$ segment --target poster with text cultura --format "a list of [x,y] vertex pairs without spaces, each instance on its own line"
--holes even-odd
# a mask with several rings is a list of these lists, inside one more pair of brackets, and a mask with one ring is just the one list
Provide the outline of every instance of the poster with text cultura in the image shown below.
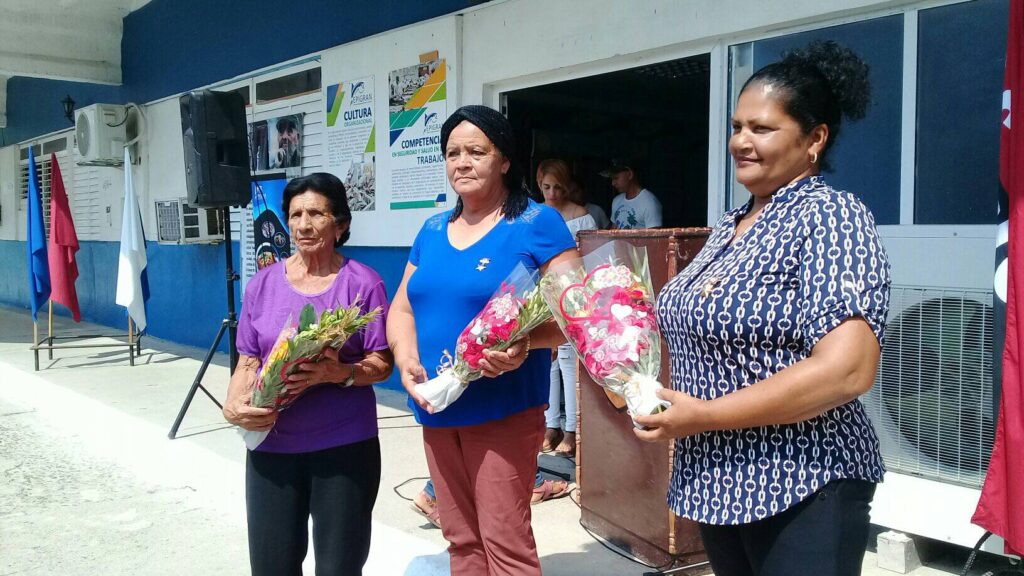
[[326,92],[326,140],[327,148],[326,169],[344,182],[351,211],[376,211],[376,169],[374,107],[374,76],[368,76],[328,86]]

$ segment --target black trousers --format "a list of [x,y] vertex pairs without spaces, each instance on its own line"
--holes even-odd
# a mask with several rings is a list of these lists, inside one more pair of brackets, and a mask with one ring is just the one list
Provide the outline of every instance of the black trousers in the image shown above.
[[859,576],[868,540],[870,504],[877,484],[861,480],[842,479],[832,481],[800,503],[775,516],[753,523],[731,526],[699,524],[706,552],[716,576]]
[[360,576],[369,553],[371,530],[371,516],[379,488],[381,469],[380,443],[376,437],[365,441],[310,453],[284,454],[248,451],[246,471],[246,496],[250,563],[253,576],[302,576],[301,565],[307,553],[309,517],[313,519],[313,540],[317,576]]

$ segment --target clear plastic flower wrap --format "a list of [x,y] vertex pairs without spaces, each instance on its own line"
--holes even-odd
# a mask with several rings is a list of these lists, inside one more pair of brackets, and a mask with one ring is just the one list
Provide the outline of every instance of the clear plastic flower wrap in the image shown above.
[[486,350],[503,351],[536,327],[551,318],[551,313],[541,297],[537,285],[537,274],[519,263],[485,305],[460,334],[455,344],[455,356],[445,349],[435,377],[427,382],[415,385],[415,391],[430,404],[434,412],[442,411],[459,398],[469,383],[483,377],[479,367]]
[[552,312],[555,320],[578,355],[581,363],[597,383],[624,398],[630,417],[660,413],[670,404],[657,397],[656,391],[663,386],[658,380],[661,366],[661,339],[654,312],[655,294],[651,280],[646,249],[614,239],[586,256],[551,267],[540,282],[540,291]]

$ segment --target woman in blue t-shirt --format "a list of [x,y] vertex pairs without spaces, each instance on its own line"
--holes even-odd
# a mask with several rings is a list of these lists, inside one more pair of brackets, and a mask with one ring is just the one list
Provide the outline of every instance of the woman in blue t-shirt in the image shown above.
[[[484,106],[464,106],[444,123],[440,134],[448,178],[459,199],[454,209],[427,219],[414,242],[405,273],[391,308],[386,333],[417,419],[422,425],[428,466],[434,483],[444,536],[448,540],[452,575],[503,573],[540,575],[540,564],[530,522],[537,452],[542,442],[551,350],[565,340],[553,322],[542,326],[504,352],[488,352],[481,365],[485,378],[472,382],[457,401],[438,414],[414,391],[414,385],[434,377],[445,350],[452,349],[459,335],[517,264],[543,272],[551,264],[575,256],[575,243],[559,213],[529,200],[522,173],[511,156],[516,149],[511,126],[501,114]],[[529,355],[530,348],[543,348],[543,352]]]

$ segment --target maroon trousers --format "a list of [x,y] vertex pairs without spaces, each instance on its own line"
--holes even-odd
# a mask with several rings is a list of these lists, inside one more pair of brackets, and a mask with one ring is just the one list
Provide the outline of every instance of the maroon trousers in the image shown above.
[[448,543],[452,576],[540,576],[541,568],[531,525],[531,498],[537,465],[537,453],[543,439],[544,427],[543,406],[528,409],[497,421],[477,425],[445,428],[423,427],[423,435],[429,470],[434,483],[443,533]]

